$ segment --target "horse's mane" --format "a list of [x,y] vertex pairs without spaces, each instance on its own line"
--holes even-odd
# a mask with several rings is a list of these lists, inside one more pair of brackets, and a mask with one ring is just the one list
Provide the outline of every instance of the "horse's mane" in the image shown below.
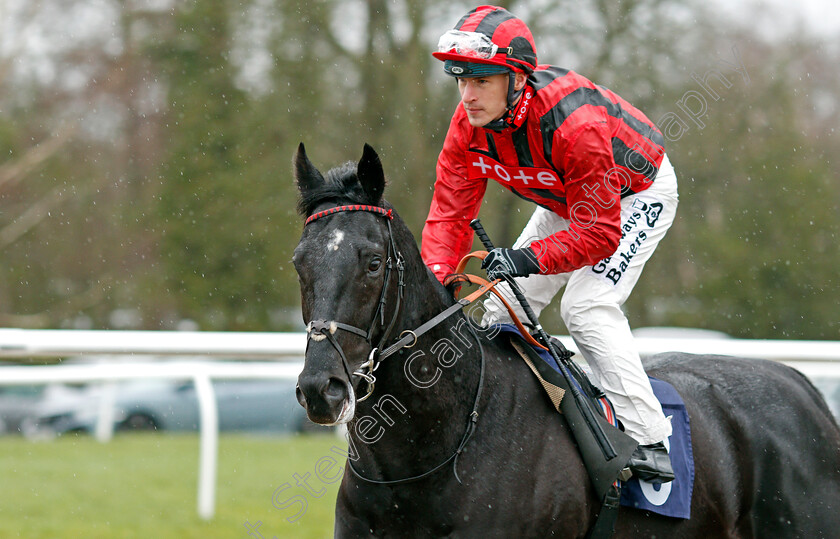
[[371,200],[360,184],[357,174],[357,163],[350,161],[328,171],[322,184],[302,192],[297,205],[298,212],[304,217],[311,215],[317,206],[328,200],[336,203],[376,205],[382,205],[382,200]]

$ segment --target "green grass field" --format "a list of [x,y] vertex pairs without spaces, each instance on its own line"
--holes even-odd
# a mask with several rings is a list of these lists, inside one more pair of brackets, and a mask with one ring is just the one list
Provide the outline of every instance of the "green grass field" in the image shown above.
[[332,538],[335,498],[339,482],[323,482],[337,478],[345,462],[332,448],[342,449],[347,446],[341,438],[329,434],[285,437],[261,437],[242,435],[220,436],[215,518],[205,522],[197,515],[198,436],[155,434],[120,434],[104,445],[87,436],[68,435],[50,442],[31,442],[14,436],[0,437],[0,538],[155,538],[249,538],[245,523],[262,523],[251,537],[279,538]]

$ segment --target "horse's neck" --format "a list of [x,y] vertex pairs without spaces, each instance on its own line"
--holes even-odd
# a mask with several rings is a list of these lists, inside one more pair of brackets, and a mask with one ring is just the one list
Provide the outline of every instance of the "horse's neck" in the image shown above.
[[376,390],[369,400],[359,405],[356,418],[350,425],[350,434],[360,458],[358,465],[367,476],[375,478],[399,479],[424,473],[452,455],[463,437],[476,400],[481,368],[481,351],[466,327],[467,322],[458,317],[463,323],[459,329],[453,323],[442,324],[417,342],[416,346],[389,357],[377,372]]
[[[449,456],[457,447],[463,435],[476,399],[482,367],[482,351],[476,335],[463,315],[455,313],[421,336],[413,348],[406,348],[386,359],[376,372],[376,390],[368,400],[358,405],[356,418],[350,425],[350,434],[361,457],[359,466],[371,475],[397,478],[421,472]],[[415,329],[453,304],[451,297],[429,277],[429,272],[415,268],[407,283],[404,308],[396,326],[394,337],[402,331]]]

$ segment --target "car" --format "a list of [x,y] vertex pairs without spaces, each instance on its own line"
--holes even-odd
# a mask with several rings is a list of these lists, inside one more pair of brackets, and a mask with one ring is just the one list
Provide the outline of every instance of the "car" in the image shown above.
[[0,434],[12,434],[20,432],[21,422],[44,397],[47,386],[40,384],[28,385],[0,385]]
[[0,385],[0,434],[21,434],[27,419],[45,403],[52,403],[56,406],[69,407],[76,406],[88,399],[87,391],[83,386],[55,383],[42,384]]
[[[305,412],[295,399],[295,381],[282,379],[240,379],[234,380],[216,380],[212,382],[217,403],[219,431],[230,432],[281,433],[305,432],[312,430],[321,431],[325,429],[308,420]],[[158,431],[197,431],[200,423],[198,399],[193,381],[151,380],[137,380],[117,383],[114,397],[113,418],[115,431],[137,430]],[[88,389],[87,398],[80,402],[57,402],[46,400],[40,403],[36,412],[24,420],[21,429],[26,436],[33,438],[44,438],[72,432],[95,433],[101,410],[101,402],[106,386],[95,384]]]
[[20,424],[35,404],[41,400],[45,389],[44,385],[12,385],[8,386],[0,386],[0,434],[16,433],[20,431]]
[[834,416],[840,420],[840,377],[822,376],[811,376],[810,379],[817,389],[821,392]]
[[639,338],[687,339],[731,339],[731,336],[721,331],[698,328],[692,328],[668,326],[651,326],[637,328],[632,330],[633,336]]

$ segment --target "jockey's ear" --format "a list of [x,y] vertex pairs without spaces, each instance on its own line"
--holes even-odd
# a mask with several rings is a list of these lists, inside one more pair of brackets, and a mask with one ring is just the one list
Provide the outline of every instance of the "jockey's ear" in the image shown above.
[[370,145],[365,144],[362,158],[359,162],[357,172],[359,181],[369,199],[369,203],[373,205],[379,205],[385,188],[385,180],[384,173],[380,159],[374,149]]
[[528,76],[521,72],[516,71],[515,74],[514,90],[517,92],[523,89],[527,81]]

